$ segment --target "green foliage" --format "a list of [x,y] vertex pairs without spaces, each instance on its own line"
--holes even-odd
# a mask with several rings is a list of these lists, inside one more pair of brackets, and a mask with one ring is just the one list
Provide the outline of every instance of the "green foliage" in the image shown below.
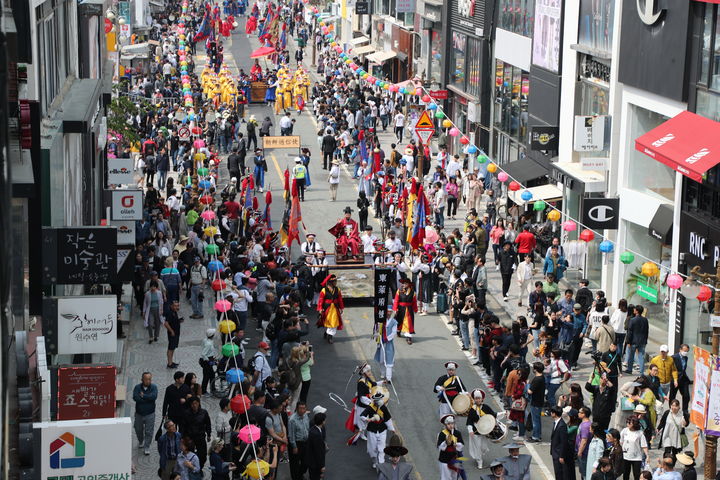
[[117,136],[120,135],[125,143],[130,144],[141,141],[141,139],[131,120],[140,112],[141,108],[148,106],[149,102],[144,99],[137,102],[132,99],[123,92],[119,85],[114,85],[115,94],[108,108],[108,115],[107,119],[108,127],[108,131]]

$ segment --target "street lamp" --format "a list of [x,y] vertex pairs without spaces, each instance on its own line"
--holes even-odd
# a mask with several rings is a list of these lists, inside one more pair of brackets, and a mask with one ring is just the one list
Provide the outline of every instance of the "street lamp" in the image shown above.
[[[717,446],[718,438],[712,435],[706,435],[705,446],[704,477],[707,479],[712,479],[716,477],[717,461]],[[704,283],[714,284],[715,288],[713,315],[720,315],[720,263],[719,263],[715,274],[702,273],[700,267],[696,266],[691,270],[691,274],[699,279]],[[720,353],[720,328],[712,326],[712,355],[717,357]]]

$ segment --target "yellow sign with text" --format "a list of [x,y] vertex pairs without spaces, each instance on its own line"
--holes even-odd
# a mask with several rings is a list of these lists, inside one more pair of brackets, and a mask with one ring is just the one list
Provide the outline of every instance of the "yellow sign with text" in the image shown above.
[[266,136],[262,137],[263,141],[263,149],[300,149],[300,136]]

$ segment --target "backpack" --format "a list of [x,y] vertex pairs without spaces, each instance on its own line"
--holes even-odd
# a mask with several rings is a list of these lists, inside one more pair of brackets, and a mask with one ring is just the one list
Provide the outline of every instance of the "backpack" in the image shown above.
[[[261,352],[256,352],[248,361],[248,369],[252,371],[253,373],[256,369],[256,361],[259,356],[263,356]],[[264,358],[263,359],[264,361],[268,361]]]
[[266,328],[264,333],[265,335],[269,340],[273,340],[277,338],[277,334],[278,334],[275,323],[272,321],[270,322],[269,322]]

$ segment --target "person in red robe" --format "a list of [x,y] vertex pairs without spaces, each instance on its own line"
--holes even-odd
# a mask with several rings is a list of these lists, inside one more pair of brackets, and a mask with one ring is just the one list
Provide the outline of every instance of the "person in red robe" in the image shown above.
[[412,281],[408,279],[400,279],[401,287],[398,289],[394,298],[393,309],[398,325],[398,334],[406,338],[407,344],[412,344],[412,338],[415,334],[414,325],[414,317],[418,310],[416,296],[412,286]]
[[362,243],[359,234],[358,225],[356,221],[351,218],[352,214],[352,210],[349,206],[344,208],[344,218],[340,219],[332,228],[327,231],[336,237],[336,243],[339,247],[341,254],[359,255],[362,247]]
[[326,331],[324,337],[331,345],[338,330],[343,330],[342,314],[344,309],[344,304],[341,291],[337,286],[337,277],[333,274],[329,274],[321,284],[322,288],[319,295],[317,306],[317,310],[319,314],[317,325],[319,327],[325,327]]

